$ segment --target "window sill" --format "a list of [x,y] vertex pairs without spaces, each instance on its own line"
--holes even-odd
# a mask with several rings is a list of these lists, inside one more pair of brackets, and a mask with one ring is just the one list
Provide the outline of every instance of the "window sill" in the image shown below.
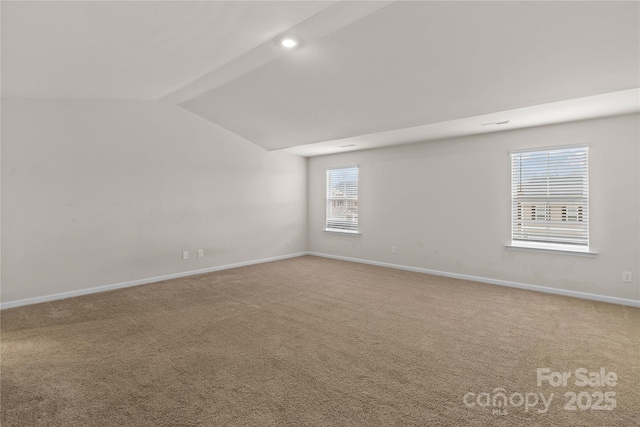
[[575,256],[594,257],[599,253],[590,251],[589,252],[588,248],[582,249],[569,245],[523,242],[512,242],[504,246],[509,250],[518,250],[565,255]]
[[349,235],[352,236],[359,236],[362,234],[358,231],[341,230],[337,229],[324,229],[323,232],[329,234]]

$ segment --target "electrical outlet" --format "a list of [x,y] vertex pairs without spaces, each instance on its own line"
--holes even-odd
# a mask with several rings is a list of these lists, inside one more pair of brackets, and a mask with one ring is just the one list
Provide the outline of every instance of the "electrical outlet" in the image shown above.
[[622,274],[622,281],[627,283],[631,283],[632,281],[632,272],[627,271],[623,271]]
[[199,258],[203,258],[204,256],[204,251],[203,249],[199,249],[197,252],[197,257]]
[[391,248],[391,252],[392,254],[396,254],[397,252],[396,246],[392,246]]
[[183,260],[187,260],[189,257],[189,252],[187,251],[183,251],[182,254],[182,258]]

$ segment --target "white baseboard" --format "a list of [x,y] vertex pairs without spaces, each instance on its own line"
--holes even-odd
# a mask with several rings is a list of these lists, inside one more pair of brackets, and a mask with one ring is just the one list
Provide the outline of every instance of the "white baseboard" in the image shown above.
[[367,264],[398,269],[460,279],[547,293],[617,304],[635,307],[640,307],[640,300],[627,299],[554,288],[495,279],[453,273],[395,264],[327,254],[314,252],[300,252],[297,253],[231,264],[143,279],[60,293],[50,295],[0,303],[0,310],[27,305],[51,301],[134,286],[189,276],[274,261],[309,255],[358,263]]
[[243,262],[212,267],[196,270],[166,275],[107,285],[84,289],[31,298],[0,303],[0,310],[39,303],[69,298],[84,295],[112,290],[156,282],[195,275],[251,265],[297,257],[307,255],[308,252],[297,253]]
[[313,252],[308,252],[309,255],[352,262],[367,264],[398,269],[460,279],[490,284],[541,292],[597,301],[635,307],[640,307],[640,300],[627,299],[587,293],[576,291],[560,289],[528,284],[461,274],[440,271],[408,266],[368,260],[347,257]]

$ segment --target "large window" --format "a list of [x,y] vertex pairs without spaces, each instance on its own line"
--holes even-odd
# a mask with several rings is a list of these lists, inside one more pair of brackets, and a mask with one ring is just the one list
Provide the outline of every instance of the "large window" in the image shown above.
[[345,167],[330,169],[326,171],[326,231],[331,231],[351,233],[358,233],[358,166]]
[[522,244],[542,247],[586,251],[589,245],[588,184],[588,147],[578,147],[554,148],[531,151],[519,151],[511,153],[512,171],[512,245]]

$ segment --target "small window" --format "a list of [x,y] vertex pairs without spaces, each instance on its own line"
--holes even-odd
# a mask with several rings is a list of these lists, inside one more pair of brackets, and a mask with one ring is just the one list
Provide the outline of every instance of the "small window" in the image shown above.
[[588,251],[589,239],[588,216],[588,147],[566,147],[531,151],[511,152],[512,172],[512,238],[514,246],[525,241],[528,245],[539,243],[542,248],[548,245],[560,245],[568,250]]
[[582,208],[578,206],[564,206],[562,210],[562,220],[570,222],[582,222],[583,220],[582,212]]
[[326,231],[353,233],[358,233],[358,166],[351,166],[326,170]]
[[531,207],[532,209],[532,215],[531,219],[535,221],[546,221],[549,219],[548,214],[548,210],[549,206],[545,205],[536,205]]

